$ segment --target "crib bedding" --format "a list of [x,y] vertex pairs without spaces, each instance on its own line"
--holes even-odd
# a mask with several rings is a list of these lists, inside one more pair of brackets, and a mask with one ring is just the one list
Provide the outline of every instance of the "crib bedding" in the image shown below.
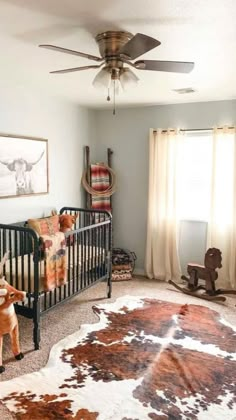
[[[79,245],[78,247],[73,245],[66,248],[66,271],[67,275],[66,282],[76,276],[81,274],[81,272],[86,272],[94,268],[101,266],[101,264],[105,263],[105,249],[100,247]],[[34,292],[34,270],[33,253],[11,259],[12,264],[10,270],[10,260],[7,261],[5,266],[6,272],[6,278],[15,287],[20,290],[24,290],[30,292]],[[43,258],[39,263],[39,292],[44,291],[44,272],[45,268],[44,266],[45,262]]]

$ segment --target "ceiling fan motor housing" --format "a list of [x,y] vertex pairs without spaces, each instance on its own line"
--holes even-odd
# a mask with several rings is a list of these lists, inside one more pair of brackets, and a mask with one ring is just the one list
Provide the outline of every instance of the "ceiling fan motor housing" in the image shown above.
[[133,34],[123,31],[107,31],[102,33],[101,33],[96,36],[95,39],[98,44],[100,53],[102,57],[106,60],[112,57],[116,59],[119,59],[119,52],[124,45],[131,39],[133,38]]

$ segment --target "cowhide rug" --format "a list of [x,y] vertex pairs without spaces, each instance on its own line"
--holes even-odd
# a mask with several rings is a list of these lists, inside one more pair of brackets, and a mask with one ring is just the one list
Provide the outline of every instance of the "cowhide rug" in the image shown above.
[[219,314],[203,306],[195,305],[181,305],[148,298],[126,297],[117,299],[115,303],[101,305],[94,307],[95,313],[99,315],[100,321],[95,324],[82,326],[79,331],[63,340],[52,348],[47,366],[40,371],[0,383],[0,394],[1,400],[11,412],[15,412],[18,420],[64,419],[73,420],[142,420],[146,419],[159,420],[169,419],[173,420],[192,419],[231,420],[236,418],[236,329],[220,318]]

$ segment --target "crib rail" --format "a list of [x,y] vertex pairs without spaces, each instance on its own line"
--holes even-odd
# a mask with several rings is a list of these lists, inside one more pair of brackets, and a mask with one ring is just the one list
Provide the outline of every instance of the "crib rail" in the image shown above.
[[77,214],[78,216],[76,220],[75,230],[76,229],[81,228],[105,221],[109,221],[110,224],[112,221],[112,217],[110,212],[101,210],[86,209],[73,207],[64,207],[60,210],[60,214],[68,214],[73,215]]

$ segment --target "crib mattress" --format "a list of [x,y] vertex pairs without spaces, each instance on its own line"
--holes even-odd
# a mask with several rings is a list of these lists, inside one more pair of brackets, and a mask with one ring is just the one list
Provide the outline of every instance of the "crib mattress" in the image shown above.
[[[97,267],[105,262],[105,249],[103,248],[92,246],[83,246],[79,245],[79,247],[75,247],[71,246],[66,248],[66,263],[67,281],[77,275]],[[10,260],[7,261],[5,265],[6,273],[6,280],[10,281],[13,286],[20,290],[24,290],[32,293],[34,289],[34,269],[33,254],[27,254],[16,258],[12,258],[11,271],[10,268]],[[45,261],[41,260],[39,263],[39,290],[40,292],[44,290],[43,283],[45,266],[44,268]]]

